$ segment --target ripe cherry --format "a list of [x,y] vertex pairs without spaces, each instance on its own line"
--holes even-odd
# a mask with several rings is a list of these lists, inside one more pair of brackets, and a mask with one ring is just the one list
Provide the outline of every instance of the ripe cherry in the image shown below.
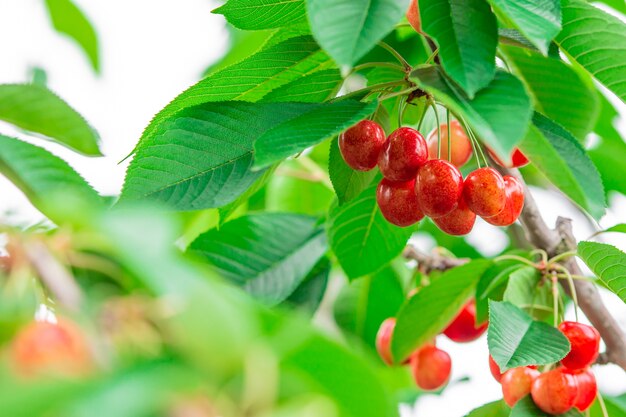
[[522,167],[526,165],[530,162],[527,157],[523,154],[519,148],[514,149],[511,155],[511,162],[507,163],[503,162],[492,150],[487,147],[488,152],[492,159],[499,165],[506,168],[517,168]]
[[539,375],[534,381],[531,388],[532,399],[541,410],[547,413],[557,415],[565,413],[574,406],[578,391],[575,378],[563,368],[558,368]]
[[466,177],[463,187],[463,197],[470,210],[480,216],[487,217],[495,216],[504,210],[506,203],[506,198],[505,183],[501,174],[493,168],[487,167],[480,168],[472,172]]
[[413,225],[422,219],[424,215],[420,209],[417,200],[417,196],[415,192],[415,180],[403,182],[394,182],[384,179],[378,184],[376,197],[378,205],[385,219],[395,225],[402,227]]
[[434,223],[444,232],[450,235],[457,236],[465,235],[471,232],[475,223],[476,215],[468,206],[463,198],[461,198],[458,203],[457,207],[451,212],[443,216],[433,219]]
[[453,211],[457,206],[462,193],[463,180],[461,174],[457,168],[449,162],[442,160],[429,160],[418,171],[416,182],[416,191],[419,205],[424,213],[432,218],[441,217]]
[[489,365],[490,371],[495,380],[500,383],[503,374],[501,373],[499,365],[497,364],[491,355],[489,355]]
[[424,390],[436,390],[441,388],[446,384],[449,379],[451,371],[451,359],[448,353],[432,345],[426,345],[417,351],[411,358],[410,362],[414,378],[418,387]]
[[386,139],[384,131],[378,123],[367,120],[363,120],[348,129],[339,136],[339,146],[343,159],[351,168],[361,171],[367,171],[373,169],[377,164],[378,158]]
[[427,161],[428,157],[428,153],[426,141],[423,137],[417,130],[407,127],[401,127],[393,132],[388,138],[383,147],[378,160],[378,165],[383,176],[387,179],[393,181],[408,181],[414,179],[419,167]]
[[524,189],[519,180],[511,176],[505,175],[503,178],[505,183],[506,201],[505,208],[497,215],[489,217],[484,217],[484,220],[489,223],[496,226],[508,226],[514,223],[520,215],[524,205]]
[[459,313],[443,332],[451,340],[459,343],[468,342],[475,340],[483,334],[488,327],[488,323],[486,322],[476,326],[476,305],[475,300],[472,300],[463,307]]
[[512,407],[521,399],[530,393],[533,381],[541,374],[536,369],[532,369],[528,367],[518,367],[506,371],[502,376],[501,380],[503,396],[506,403],[511,407]]
[[574,406],[580,411],[583,412],[587,410],[592,404],[596,398],[597,394],[597,383],[593,372],[588,368],[581,371],[574,371],[566,370],[573,375],[577,383],[578,391]]
[[393,365],[393,359],[391,351],[391,338],[392,338],[396,323],[396,318],[388,318],[382,322],[377,333],[376,340],[376,347],[379,354],[382,360],[388,365]]
[[31,322],[16,335],[11,346],[12,359],[19,373],[24,376],[31,376],[40,373],[51,373],[70,376],[77,376],[87,374],[92,366],[92,358],[86,341],[80,329],[70,322],[61,319],[58,323],[42,322]]
[[[459,168],[469,161],[472,155],[472,145],[465,131],[458,121],[455,120],[450,122],[450,141],[452,146],[451,157],[451,163]],[[448,160],[448,128],[447,124],[440,124],[441,155],[441,159]],[[438,138],[436,127],[428,136],[429,159],[438,159]]]
[[559,330],[567,337],[570,342],[571,348],[570,352],[561,360],[561,364],[567,368],[573,370],[578,370],[586,368],[594,362],[598,356],[599,352],[600,336],[597,330],[591,326],[575,322],[566,321],[559,324]]
[[417,32],[421,33],[422,31],[421,21],[420,17],[419,10],[418,0],[411,0],[409,7],[406,14],[407,19],[410,24]]

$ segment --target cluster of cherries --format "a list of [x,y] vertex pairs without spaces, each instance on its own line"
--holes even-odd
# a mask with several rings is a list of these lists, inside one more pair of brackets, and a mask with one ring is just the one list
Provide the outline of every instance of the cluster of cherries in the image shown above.
[[574,408],[582,412],[586,411],[594,401],[597,395],[597,383],[593,373],[589,367],[594,363],[599,353],[600,335],[595,328],[581,323],[565,321],[559,325],[559,329],[569,340],[571,349],[567,356],[561,360],[559,367],[542,373],[538,371],[536,366],[528,366],[511,369],[502,374],[498,366],[490,355],[489,364],[492,375],[502,386],[503,397],[506,403],[512,407],[522,398],[530,394],[535,404],[543,411],[549,414],[557,415],[565,413]]
[[[423,390],[431,391],[440,389],[446,385],[450,377],[452,365],[450,354],[436,346],[435,338],[416,350],[404,364],[410,366],[417,386]],[[475,301],[471,300],[461,310],[455,318],[442,333],[451,340],[458,343],[465,343],[475,340],[483,334],[488,326],[487,322],[476,326],[476,308]],[[391,342],[396,323],[396,318],[387,318],[381,325],[377,334],[376,344],[377,350],[382,360],[388,365],[392,365]]]
[[[377,203],[383,215],[390,223],[402,227],[412,226],[428,215],[441,230],[451,235],[466,235],[473,229],[477,215],[496,226],[508,226],[514,223],[521,213],[524,202],[524,190],[522,184],[512,176],[503,176],[493,168],[485,167],[474,170],[464,180],[459,168],[471,158],[472,146],[468,136],[457,121],[439,126],[440,134],[435,129],[429,136],[428,143],[417,130],[409,127],[400,127],[387,137],[380,124],[369,120],[363,120],[342,133],[339,138],[339,147],[344,160],[352,169],[368,172],[378,166],[384,178],[377,187]],[[502,166],[517,167],[525,165],[529,162],[517,148],[511,157],[512,163],[507,165],[489,151],[496,162]],[[448,137],[451,144],[450,160],[440,159],[439,154],[448,155],[448,140],[438,140],[439,136]]]

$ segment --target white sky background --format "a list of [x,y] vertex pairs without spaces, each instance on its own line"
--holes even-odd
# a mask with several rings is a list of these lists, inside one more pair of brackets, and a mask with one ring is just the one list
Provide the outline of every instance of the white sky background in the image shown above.
[[[143,129],[154,115],[179,93],[198,80],[203,70],[223,53],[228,43],[223,17],[209,13],[218,3],[207,0],[74,0],[92,20],[100,38],[102,75],[96,77],[83,53],[74,43],[56,33],[51,27],[42,0],[0,0],[0,83],[28,82],[30,68],[37,65],[47,71],[49,87],[79,111],[100,132],[105,158],[85,158],[54,144],[44,144],[50,150],[65,159],[102,193],[112,195],[119,193],[126,167],[117,163],[132,150]],[[419,400],[413,416],[461,417],[473,408],[501,397],[499,385],[493,381],[488,369],[486,341],[485,337],[471,344],[457,345],[441,338],[439,345],[452,354],[454,379],[469,375],[473,381],[452,386],[441,396],[429,396]],[[0,218],[31,224],[41,219],[40,215],[8,181],[0,177]],[[538,191],[534,194],[549,224],[553,224],[559,214],[574,218],[577,237],[582,240],[593,232],[592,225],[566,201],[553,193]],[[468,239],[487,255],[498,252],[505,243],[503,235],[499,230],[481,222]],[[626,375],[614,365],[595,368],[601,388],[608,393],[618,394],[626,390]],[[603,228],[626,221],[626,197],[614,196],[611,200],[611,208],[601,223]],[[626,308],[618,298],[607,293],[605,299],[622,325],[626,329]],[[626,236],[612,234],[601,239],[626,250]],[[23,134],[0,121],[0,133],[25,138]],[[407,406],[404,414],[411,415]],[[624,166],[615,168],[624,171]]]

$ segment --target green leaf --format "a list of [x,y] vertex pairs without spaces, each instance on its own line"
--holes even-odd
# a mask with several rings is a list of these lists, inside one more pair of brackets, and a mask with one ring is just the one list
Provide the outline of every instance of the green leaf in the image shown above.
[[488,403],[472,411],[464,417],[509,417],[510,411],[508,407],[505,402],[500,400]]
[[621,12],[622,14],[626,14],[626,1],[624,0],[600,0],[599,2],[607,5],[617,11]]
[[585,263],[607,287],[626,303],[626,254],[613,246],[607,244],[584,241],[578,244],[578,255]]
[[329,160],[329,175],[340,205],[352,200],[362,192],[366,188],[370,185],[376,175],[377,170],[365,171],[357,171],[348,166],[344,160],[340,152],[337,139],[334,139],[331,144]]
[[282,304],[291,306],[301,311],[308,312],[311,316],[317,310],[324,296],[327,286],[331,269],[331,261],[326,257],[322,257],[292,294]]
[[458,115],[464,118],[478,136],[490,146],[498,155],[508,157],[517,144],[525,136],[532,114],[532,105],[523,85],[518,79],[508,73],[498,72],[492,82],[482,90],[478,92],[474,98],[470,99],[461,91],[435,66],[422,66],[412,72],[411,79]]
[[472,295],[481,276],[492,263],[487,260],[476,260],[469,263],[447,271],[429,285],[423,288],[406,302],[398,314],[397,321],[392,340],[392,353],[397,363],[401,362],[411,354],[416,349],[443,331],[454,318]]
[[523,311],[510,303],[490,301],[490,324],[488,330],[488,340],[489,350],[502,372],[519,366],[536,365],[546,365],[559,361],[570,351],[570,345],[568,339],[557,329],[543,322],[535,321]]
[[385,220],[376,203],[376,184],[365,189],[358,197],[347,203],[332,210],[328,220],[328,234],[330,245],[341,266],[349,278],[353,279],[377,271],[401,253],[412,233],[411,228],[401,228],[393,225]]
[[488,0],[496,12],[501,13],[534,45],[546,56],[551,42],[561,29],[561,6],[559,0]]
[[609,228],[604,230],[603,233],[611,232],[626,233],[626,223],[622,223],[613,226]]
[[619,18],[615,17],[584,1],[578,0],[564,0],[562,4],[563,22],[563,29],[556,39],[560,47],[569,57],[577,62],[606,87],[618,96],[622,101],[626,101],[626,26]]
[[485,87],[491,82],[496,72],[495,57],[498,40],[497,21],[488,4],[485,0],[419,0],[419,8],[423,30],[434,39],[439,47],[439,56],[443,67],[448,75],[467,93],[468,97],[473,98],[476,92]]
[[599,112],[597,93],[592,89],[593,85],[582,79],[580,74],[560,59],[545,57],[528,49],[508,46],[502,46],[501,50],[507,56],[507,63],[511,66],[513,71],[525,84],[533,100],[535,109],[561,125],[582,141],[593,128]]
[[0,173],[5,176],[21,190],[35,207],[54,221],[58,219],[60,214],[56,211],[58,207],[58,199],[67,197],[78,198],[90,205],[101,205],[103,201],[96,191],[72,168],[62,159],[37,146],[12,138],[0,135]]
[[403,16],[408,8],[409,0],[307,0],[307,13],[312,32],[315,38],[319,43],[333,58],[338,64],[352,66],[390,32]]
[[[513,408],[510,413],[510,417],[553,417],[553,414],[548,414],[539,409],[535,404],[529,394],[527,396],[518,401]],[[573,409],[564,414],[560,414],[559,416],[564,417],[581,417],[584,415],[575,409]]]
[[319,103],[334,98],[341,85],[343,80],[338,69],[328,69],[319,71],[297,79],[270,92],[261,100],[264,102],[298,102]]
[[222,6],[214,10],[213,13],[221,14],[235,27],[246,30],[255,30],[277,28],[290,25],[301,21],[306,18],[304,0],[229,0]]
[[606,408],[607,413],[605,414],[603,411],[599,401],[594,402],[589,410],[590,417],[603,417],[607,415],[611,417],[626,417],[626,404],[623,399],[625,398],[623,394],[619,397],[608,397],[603,394],[603,398]]
[[53,25],[56,31],[66,35],[73,39],[82,49],[89,59],[92,66],[96,72],[100,72],[99,49],[97,35],[91,23],[79,8],[71,0],[46,0],[45,2]]
[[254,143],[255,156],[254,167],[262,168],[302,151],[309,147],[317,144],[337,134],[374,112],[377,102],[364,103],[352,100],[342,100],[331,103],[320,105],[303,114],[276,126],[262,134]]
[[247,201],[255,194],[265,187],[274,174],[277,167],[270,167],[269,169],[265,170],[261,176],[244,192],[232,202],[219,208],[219,223],[220,225],[226,222],[236,212],[239,207]]
[[0,119],[32,132],[41,134],[71,149],[89,156],[98,156],[102,155],[98,147],[99,138],[95,130],[86,122],[84,118],[59,97],[44,86],[35,84],[9,84],[0,86]]
[[254,140],[274,126],[308,111],[316,105],[300,103],[249,103],[233,102],[208,103],[183,110],[159,125],[151,140],[141,145],[129,167],[121,197],[122,201],[144,199],[162,202],[177,210],[193,210],[223,206],[235,200],[263,175],[263,171],[252,171]]
[[323,230],[316,225],[316,218],[292,214],[265,213],[245,216],[226,223],[219,230],[214,229],[199,236],[190,246],[188,251],[199,256],[213,265],[220,274],[243,288],[256,298],[269,305],[274,305],[283,301],[293,293],[326,251],[326,238]]
[[595,218],[598,219],[605,214],[605,198],[602,182],[599,174],[593,163],[579,142],[570,133],[554,122],[540,114],[536,113],[531,127],[524,141],[520,144],[520,148],[540,171],[556,186],[571,199]]
[[533,314],[535,318],[544,319],[553,313],[552,285],[541,285],[541,276],[536,268],[529,266],[523,266],[510,274],[507,287],[503,295],[503,301],[509,302],[530,314]]
[[489,312],[489,300],[500,301],[503,299],[509,279],[512,273],[521,268],[520,264],[514,261],[498,262],[488,269],[481,277],[476,287],[476,321],[481,322],[488,320]]

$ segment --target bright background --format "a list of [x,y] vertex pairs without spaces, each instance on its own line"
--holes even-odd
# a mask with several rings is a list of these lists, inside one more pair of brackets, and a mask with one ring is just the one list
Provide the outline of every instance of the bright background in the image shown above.
[[[218,3],[210,0],[75,0],[93,23],[100,38],[102,75],[95,75],[82,51],[68,39],[60,36],[52,29],[42,0],[0,0],[0,83],[29,82],[32,67],[39,67],[47,71],[49,87],[76,109],[97,129],[102,139],[103,158],[85,158],[54,144],[46,144],[48,149],[65,159],[101,193],[109,195],[119,194],[127,164],[118,164],[133,148],[143,129],[155,114],[179,93],[197,81],[205,68],[220,57],[229,44],[223,17],[209,13]],[[500,388],[488,371],[486,338],[482,337],[479,341],[459,346],[441,338],[439,345],[453,357],[453,380],[469,375],[471,382],[454,383],[440,396],[430,395],[421,398],[415,407],[403,406],[403,415],[451,417],[461,417],[473,408],[501,397]],[[595,231],[596,227],[558,194],[537,189],[534,194],[549,224],[553,224],[558,215],[574,218],[576,238],[584,239]],[[30,225],[43,218],[8,181],[0,177],[0,221]],[[499,252],[506,244],[505,234],[481,221],[467,239],[487,256]],[[626,375],[614,365],[594,368],[602,390],[610,394],[620,394],[626,391]],[[610,210],[601,223],[602,228],[626,221],[626,197],[615,195],[610,198]],[[626,328],[626,306],[616,297],[604,291],[605,302],[621,323],[622,328]],[[614,233],[600,239],[626,250],[626,237]],[[0,122],[0,130],[4,135],[28,138],[7,124]],[[428,249],[433,243],[418,235],[416,242],[422,249]],[[623,116],[619,123],[625,131],[626,120]],[[615,168],[626,172],[625,166]]]

